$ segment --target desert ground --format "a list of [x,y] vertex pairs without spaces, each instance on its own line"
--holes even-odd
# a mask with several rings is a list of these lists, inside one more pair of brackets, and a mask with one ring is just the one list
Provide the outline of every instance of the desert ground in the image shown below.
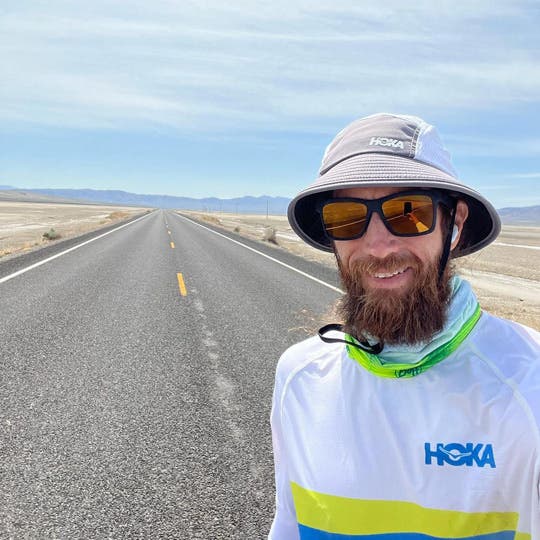
[[[458,259],[454,263],[457,271],[471,283],[483,308],[492,313],[540,330],[540,227],[503,226],[502,231],[496,242],[477,253]],[[291,229],[285,216],[246,215],[223,213],[206,213],[181,211],[181,213],[200,219],[253,239],[260,240],[275,233],[275,249],[284,249],[311,260],[335,267],[334,256],[317,250],[303,243]]]
[[[146,208],[125,207],[102,205],[92,205],[11,201],[0,201],[0,261],[33,250],[38,249],[55,241],[80,235],[145,212]],[[53,237],[57,235],[56,239],[47,239],[44,234]],[[52,228],[54,233],[50,234]]]

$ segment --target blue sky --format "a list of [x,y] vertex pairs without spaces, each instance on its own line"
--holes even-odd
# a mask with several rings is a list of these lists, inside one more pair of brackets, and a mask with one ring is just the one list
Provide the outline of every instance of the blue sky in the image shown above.
[[341,128],[355,118],[382,111],[416,115],[437,126],[462,179],[486,195],[498,207],[540,204],[540,4],[536,1],[385,1],[293,0],[254,1],[96,0],[89,2],[22,0],[3,2],[0,19],[0,47],[2,59],[2,83],[0,87],[0,184],[28,187],[119,189],[133,192],[221,198],[261,194],[290,197],[315,179],[325,146]]

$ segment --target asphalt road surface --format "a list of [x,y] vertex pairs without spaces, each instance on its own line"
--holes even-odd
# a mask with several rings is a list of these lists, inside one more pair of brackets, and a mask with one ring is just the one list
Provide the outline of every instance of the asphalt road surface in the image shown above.
[[336,273],[268,246],[228,234],[235,242],[170,211],[157,211],[12,278],[4,278],[48,256],[35,253],[31,262],[21,257],[0,268],[0,538],[77,539],[163,538],[246,539],[266,538],[272,517],[274,502],[273,467],[269,419],[275,365],[283,349],[306,336],[301,327],[317,328],[318,318],[339,296],[334,290],[258,253],[266,254],[336,287]]

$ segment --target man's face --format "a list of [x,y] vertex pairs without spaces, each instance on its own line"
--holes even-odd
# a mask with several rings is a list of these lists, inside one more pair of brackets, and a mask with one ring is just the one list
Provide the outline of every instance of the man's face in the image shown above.
[[[366,231],[359,239],[333,242],[343,283],[347,291],[340,308],[345,320],[345,330],[358,338],[371,336],[387,343],[404,343],[411,344],[426,341],[443,326],[450,292],[449,282],[450,274],[448,269],[439,281],[439,262],[446,233],[441,226],[442,211],[438,209],[435,229],[429,234],[410,237],[395,236],[387,229],[378,214],[373,213]],[[402,191],[407,188],[352,188],[337,191],[334,196],[367,199],[376,199]],[[467,214],[467,206],[460,202],[456,212],[456,223],[460,231]],[[459,234],[452,246],[458,245]]]
[[[438,262],[442,250],[443,238],[441,227],[441,212],[439,208],[435,230],[430,234],[412,237],[403,237],[395,236],[386,228],[378,214],[373,213],[367,230],[360,238],[352,240],[335,242],[335,250],[342,266],[347,268],[356,261],[365,260],[371,257],[379,260],[383,260],[390,256],[408,258],[415,256],[424,266]],[[365,273],[362,277],[363,286],[368,290],[387,290],[389,294],[404,294],[412,285],[415,275],[410,266],[405,263],[397,268],[393,265],[389,268],[382,267]],[[334,195],[338,197],[352,197],[366,199],[375,199],[406,190],[402,188],[384,188],[354,188],[339,190]]]

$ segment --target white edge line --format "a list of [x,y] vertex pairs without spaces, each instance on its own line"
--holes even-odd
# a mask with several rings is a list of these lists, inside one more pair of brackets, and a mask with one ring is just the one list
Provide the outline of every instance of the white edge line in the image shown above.
[[343,294],[342,290],[317,278],[283,262],[270,256],[247,245],[209,228],[187,217],[175,212],[176,215],[210,232],[226,239],[268,259],[303,276],[332,290],[341,294]]
[[511,247],[522,248],[536,250],[540,250],[540,246],[523,245],[519,244],[515,244],[500,242],[494,242],[493,245]]
[[92,242],[119,230],[149,216],[151,214],[147,214],[130,222],[120,226],[112,230],[106,232],[74,246],[68,249],[58,253],[46,259],[45,259],[2,278],[0,278],[0,284],[16,277],[42,265],[59,257],[77,249],[91,242]]

